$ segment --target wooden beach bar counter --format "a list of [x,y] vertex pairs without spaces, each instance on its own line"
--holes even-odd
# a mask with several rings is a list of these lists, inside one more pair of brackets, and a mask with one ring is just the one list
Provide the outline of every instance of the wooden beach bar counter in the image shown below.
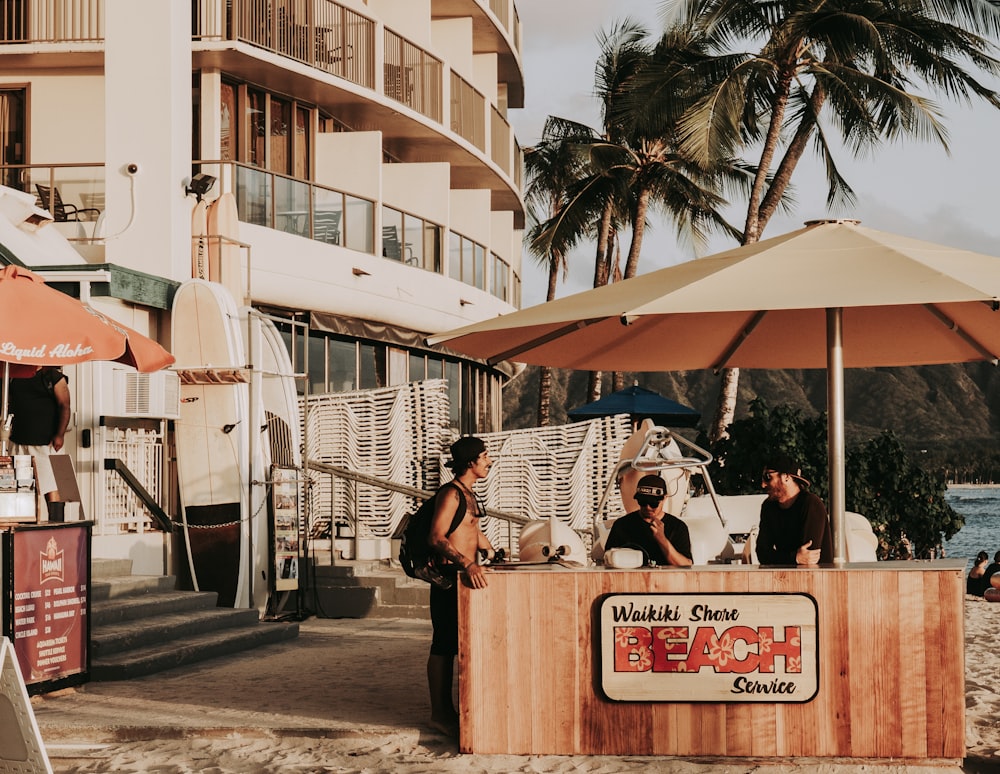
[[808,569],[731,565],[623,570],[531,565],[489,572],[487,589],[459,588],[461,751],[471,753],[860,758],[955,762],[965,756],[964,625],[964,560],[870,562]]

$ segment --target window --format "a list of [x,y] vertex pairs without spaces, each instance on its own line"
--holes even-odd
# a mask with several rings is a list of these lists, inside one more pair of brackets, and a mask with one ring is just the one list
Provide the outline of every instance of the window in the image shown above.
[[291,129],[291,105],[286,101],[271,97],[270,102],[270,156],[267,162],[268,169],[286,175],[291,173],[291,158],[290,147],[292,134]]
[[295,133],[293,146],[294,154],[294,164],[292,172],[293,176],[299,179],[311,179],[310,160],[310,111],[299,105],[296,109]]
[[237,159],[237,139],[238,135],[236,122],[237,108],[237,98],[235,85],[223,81],[221,85],[220,100],[220,158],[224,161],[233,161]]
[[474,286],[481,290],[485,290],[486,264],[486,251],[484,247],[476,243],[472,243],[472,248],[474,268],[473,281]]
[[308,370],[309,390],[311,394],[321,394],[327,392],[326,367],[326,339],[321,336],[309,337],[308,348],[308,355],[309,359]]
[[357,385],[357,344],[352,341],[347,341],[329,338],[329,379],[330,391],[334,392],[349,391],[356,389]]
[[457,233],[451,231],[449,239],[449,276],[480,289],[486,290],[486,248],[479,244]]
[[283,339],[290,348],[294,372],[307,370],[310,394],[319,394],[378,388],[427,379],[446,379],[449,404],[449,424],[454,430],[464,433],[489,432],[499,428],[502,414],[501,377],[486,366],[444,358],[424,350],[401,347],[313,331],[308,334],[308,370],[302,362],[306,337],[302,332],[294,332],[285,324],[279,324]]
[[423,268],[428,271],[441,272],[441,227],[415,216],[384,205],[382,211],[382,256],[388,258],[403,262],[408,265]]
[[492,275],[490,289],[493,295],[505,301],[509,301],[509,265],[502,259],[494,253],[490,253],[490,257],[492,266]]
[[420,381],[426,379],[426,370],[425,357],[421,354],[417,352],[409,352],[409,358],[408,381]]
[[223,80],[220,92],[220,155],[222,160],[243,162],[259,168],[305,180],[311,177],[312,126],[315,109],[257,88]]
[[265,169],[267,164],[266,153],[267,124],[266,119],[266,95],[262,92],[255,90],[248,90],[247,95],[246,123],[249,141],[247,150],[248,154],[246,161],[255,166]]
[[[25,131],[26,117],[26,89],[0,89],[0,114],[4,119],[0,124],[0,149],[3,164],[26,164],[26,135]],[[6,169],[2,181],[3,185],[15,188],[21,188],[20,176],[23,170],[15,169]]]
[[387,356],[386,347],[381,344],[371,344],[363,343],[359,345],[360,363],[359,375],[360,379],[359,387],[363,389],[380,388],[388,385],[387,376]]

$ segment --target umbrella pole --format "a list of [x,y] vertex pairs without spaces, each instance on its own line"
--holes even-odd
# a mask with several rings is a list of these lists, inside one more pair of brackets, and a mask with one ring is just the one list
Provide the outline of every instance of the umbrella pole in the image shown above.
[[5,457],[8,453],[9,430],[7,426],[9,402],[8,398],[10,379],[9,373],[10,367],[9,361],[4,361],[4,374],[2,404],[2,414],[0,414],[0,433],[2,453]]
[[845,450],[844,427],[844,371],[842,325],[843,308],[828,308],[826,312],[827,320],[827,343],[828,347],[827,366],[828,446],[828,456],[830,491],[830,509],[834,562],[840,564],[846,562]]

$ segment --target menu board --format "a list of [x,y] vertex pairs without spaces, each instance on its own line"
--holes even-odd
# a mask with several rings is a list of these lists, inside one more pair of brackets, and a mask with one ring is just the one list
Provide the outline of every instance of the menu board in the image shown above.
[[13,544],[13,615],[11,631],[15,650],[26,685],[54,681],[85,673],[87,669],[89,560],[89,522],[88,524],[15,529],[11,535]]
[[299,526],[299,471],[294,468],[286,468],[275,466],[272,470],[273,546],[275,590],[280,591],[298,589],[298,583],[300,543]]

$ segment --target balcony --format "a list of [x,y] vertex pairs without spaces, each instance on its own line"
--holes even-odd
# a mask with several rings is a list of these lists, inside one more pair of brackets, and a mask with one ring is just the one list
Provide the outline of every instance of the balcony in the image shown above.
[[[386,154],[401,161],[438,160],[451,164],[453,189],[490,188],[495,210],[513,210],[517,224],[524,224],[520,187],[511,183],[521,174],[504,105],[493,105],[468,83],[457,77],[458,92],[445,101],[445,77],[452,77],[445,62],[375,21],[331,0],[192,0],[193,61],[195,68],[216,68],[239,78],[312,103],[350,129],[382,131]],[[21,69],[35,73],[43,58],[45,67],[65,68],[68,78],[76,67],[99,67],[103,64],[104,0],[12,0],[0,4],[0,59],[8,76],[15,79]],[[474,50],[499,50],[497,20],[507,19],[517,29],[516,8],[506,0],[492,0],[487,11],[486,0],[455,0],[446,4],[433,0],[432,18],[471,14],[476,30],[488,22],[489,36],[474,32]],[[276,66],[257,54],[258,50],[304,64],[306,68]],[[508,85],[523,90],[519,69]],[[74,45],[31,49],[37,43]],[[508,92],[507,104],[517,105]],[[469,144],[453,141],[456,134]],[[381,46],[375,44],[381,27]]]
[[[201,161],[194,166],[220,179],[220,193],[231,192],[235,195],[240,221],[384,258],[435,273],[445,275],[487,291],[509,304],[519,299],[520,279],[507,263],[490,251],[488,262],[486,246],[478,245],[481,261],[475,263],[476,270],[462,269],[462,258],[456,263],[454,255],[447,259],[444,253],[447,240],[442,226],[385,205],[381,206],[381,231],[376,233],[375,202],[339,190],[238,163]],[[472,244],[471,240],[451,231],[449,251],[455,252],[456,239],[463,244]],[[469,249],[464,249],[457,254],[469,256]]]

